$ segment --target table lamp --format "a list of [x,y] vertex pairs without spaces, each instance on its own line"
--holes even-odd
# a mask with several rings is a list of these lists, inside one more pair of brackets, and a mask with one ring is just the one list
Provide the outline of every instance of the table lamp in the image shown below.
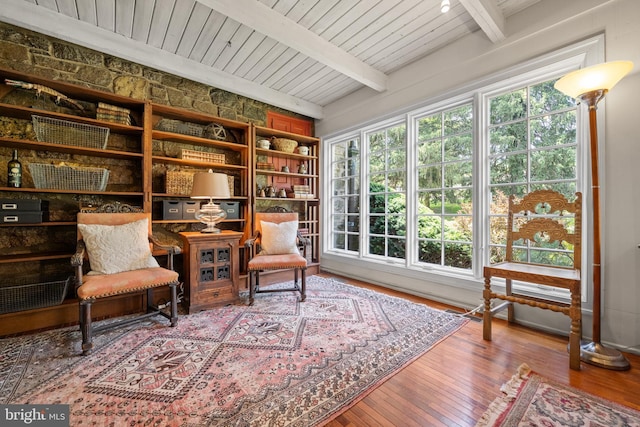
[[213,203],[213,198],[230,198],[230,192],[226,173],[214,173],[211,169],[207,172],[198,172],[194,174],[193,185],[190,197],[193,199],[209,199],[209,202],[205,204],[196,212],[195,217],[207,226],[200,232],[207,233],[220,233],[220,229],[216,228],[215,225],[227,216],[226,212],[217,205]]

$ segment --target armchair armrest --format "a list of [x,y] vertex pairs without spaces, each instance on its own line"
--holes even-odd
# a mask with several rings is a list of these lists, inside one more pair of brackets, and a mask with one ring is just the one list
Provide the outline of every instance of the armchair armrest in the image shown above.
[[149,235],[149,240],[156,248],[167,251],[168,255],[168,268],[172,270],[174,269],[173,256],[182,252],[181,248],[176,245],[165,244],[161,242],[156,238],[152,235]]
[[250,260],[255,256],[259,242],[260,236],[260,232],[257,231],[254,235],[247,239],[245,241],[244,245],[248,255],[248,260]]
[[75,253],[71,256],[71,264],[75,271],[76,281],[76,287],[82,286],[83,278],[83,273],[82,269],[86,250],[86,246],[83,240],[78,240]]
[[303,236],[298,230],[297,233],[297,237],[299,244],[302,244],[303,248],[303,254],[302,254],[304,258],[307,258],[307,247],[311,245],[311,239],[308,237]]

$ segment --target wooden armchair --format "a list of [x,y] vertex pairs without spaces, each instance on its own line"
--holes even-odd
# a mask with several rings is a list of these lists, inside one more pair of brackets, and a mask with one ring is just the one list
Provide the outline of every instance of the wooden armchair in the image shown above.
[[[244,242],[247,250],[249,260],[247,268],[248,272],[249,305],[253,305],[255,293],[293,291],[300,292],[302,302],[306,297],[306,270],[307,266],[306,249],[309,243],[309,239],[302,237],[298,230],[298,214],[294,212],[277,212],[255,213],[255,234]],[[275,288],[260,290],[260,271],[275,270],[281,270],[284,269],[294,269],[294,285],[290,288]],[[303,245],[303,255],[301,255],[298,248],[299,244]],[[298,283],[298,272],[301,272],[301,283]]]
[[[511,195],[509,202],[505,261],[484,267],[485,284],[484,289],[483,338],[491,341],[491,328],[492,316],[504,308],[508,308],[508,322],[514,322],[513,302],[562,313],[569,316],[571,320],[569,347],[570,369],[580,370],[581,308],[581,240],[582,200],[581,193],[576,193],[576,200],[570,203],[562,194],[549,190],[539,190],[525,195],[518,204]],[[513,280],[570,290],[571,299],[569,304],[517,293],[511,288]],[[567,266],[563,267],[531,262],[528,254],[535,252],[540,254],[553,247],[562,247],[566,252]],[[491,288],[491,280],[494,276],[505,279],[505,295],[495,293]],[[492,309],[491,300],[495,298],[506,301]]]
[[[181,252],[178,246],[162,246],[151,235],[151,218],[149,213],[139,212],[127,205],[117,205],[109,204],[91,212],[81,212],[77,214],[78,238],[76,253],[72,257],[71,263],[75,268],[76,290],[79,301],[80,319],[80,328],[82,332],[82,354],[88,354],[93,347],[92,338],[94,333],[124,325],[155,315],[160,315],[170,320],[171,326],[175,326],[178,320],[177,299],[178,273],[173,270],[173,255]],[[146,291],[146,313],[132,318],[112,322],[99,327],[92,327],[91,305],[98,299],[118,295],[141,292]],[[170,290],[169,315],[153,304],[153,288],[169,285]],[[161,268],[152,256],[153,244],[168,251],[168,268]],[[91,271],[84,275],[83,264],[88,258]]]

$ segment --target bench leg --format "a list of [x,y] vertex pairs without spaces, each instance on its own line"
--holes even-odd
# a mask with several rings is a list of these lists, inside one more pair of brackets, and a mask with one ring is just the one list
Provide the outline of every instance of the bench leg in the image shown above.
[[84,355],[88,354],[91,350],[93,346],[92,341],[92,328],[91,309],[92,303],[96,300],[92,299],[88,299],[80,302],[80,327],[82,334],[82,354]]

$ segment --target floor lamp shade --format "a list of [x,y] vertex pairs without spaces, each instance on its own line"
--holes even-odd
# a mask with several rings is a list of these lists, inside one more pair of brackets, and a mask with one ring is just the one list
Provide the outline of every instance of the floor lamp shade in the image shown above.
[[193,185],[190,198],[195,199],[209,199],[208,203],[204,205],[196,212],[195,218],[208,226],[201,232],[208,233],[218,233],[221,231],[214,226],[226,217],[226,212],[217,205],[213,203],[213,199],[230,198],[230,192],[226,173],[214,173],[211,169],[207,172],[199,172],[194,174]]
[[557,81],[554,86],[558,90],[574,98],[587,105],[589,113],[589,124],[591,164],[591,179],[593,211],[593,324],[592,342],[582,341],[581,346],[581,360],[587,363],[608,369],[625,370],[630,368],[629,362],[619,351],[605,347],[601,343],[601,257],[600,192],[598,162],[597,107],[598,102],[633,68],[633,63],[629,61],[612,61],[571,72]]

